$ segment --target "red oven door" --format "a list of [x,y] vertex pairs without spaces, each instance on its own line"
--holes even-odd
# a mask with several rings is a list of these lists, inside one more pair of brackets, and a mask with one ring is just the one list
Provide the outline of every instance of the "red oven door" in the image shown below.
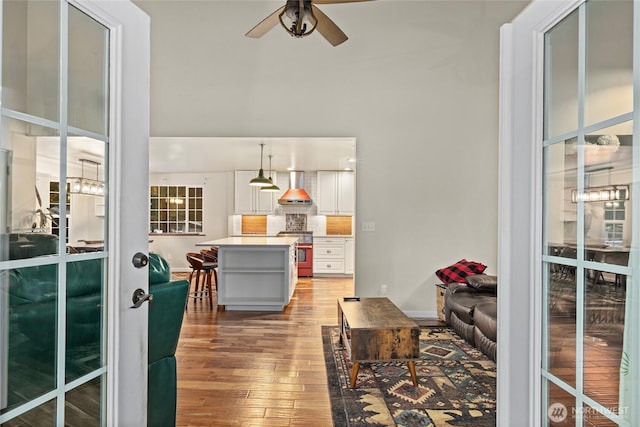
[[298,244],[298,277],[313,277],[313,252],[311,244]]

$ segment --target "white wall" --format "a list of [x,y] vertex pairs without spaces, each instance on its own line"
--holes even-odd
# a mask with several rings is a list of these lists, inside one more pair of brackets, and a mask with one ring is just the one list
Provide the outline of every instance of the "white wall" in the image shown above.
[[[527,3],[518,1],[380,1],[320,6],[351,38],[340,47],[332,47],[316,33],[304,39],[292,39],[279,26],[257,41],[243,34],[283,3],[264,1],[135,1],[152,17],[151,136],[354,136],[357,140],[356,293],[361,296],[377,295],[381,284],[387,284],[389,297],[406,312],[435,312],[434,270],[466,257],[488,264],[488,273],[496,273],[497,242],[498,56],[500,24],[510,21]],[[375,232],[360,232],[362,222],[375,222]]]
[[[11,217],[11,231],[16,232],[26,232],[30,231],[33,218],[33,214],[37,208],[35,201],[36,169],[34,160],[36,157],[36,138],[17,132],[12,133],[10,137],[4,138],[3,147],[11,151],[11,187],[10,191],[11,197],[10,213]],[[12,121],[10,126],[15,127],[23,131],[21,122]]]
[[104,240],[104,213],[99,214],[99,208],[95,205],[100,204],[104,205],[104,197],[100,197],[88,195],[71,194],[71,210],[69,218],[69,242],[74,243],[83,240]]

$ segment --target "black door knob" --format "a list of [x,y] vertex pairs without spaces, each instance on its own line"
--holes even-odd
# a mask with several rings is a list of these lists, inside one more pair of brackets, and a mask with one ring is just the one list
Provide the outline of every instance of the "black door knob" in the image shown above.
[[136,268],[141,268],[147,266],[148,262],[148,258],[146,254],[139,252],[133,256],[132,262],[133,264]]

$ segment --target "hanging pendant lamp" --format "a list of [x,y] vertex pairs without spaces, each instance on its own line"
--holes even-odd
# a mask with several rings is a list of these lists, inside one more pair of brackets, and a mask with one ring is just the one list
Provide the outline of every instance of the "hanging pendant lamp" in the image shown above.
[[271,163],[273,155],[272,157],[271,153],[268,157],[269,157],[269,178],[268,178],[272,185],[268,186],[262,187],[260,189],[261,192],[279,192],[280,188],[274,183],[273,184],[272,173]]
[[263,156],[263,149],[265,144],[261,142],[261,154],[260,167],[259,171],[258,176],[250,180],[249,185],[253,186],[264,187],[272,185],[272,183],[269,179],[264,176],[263,165],[262,166]]

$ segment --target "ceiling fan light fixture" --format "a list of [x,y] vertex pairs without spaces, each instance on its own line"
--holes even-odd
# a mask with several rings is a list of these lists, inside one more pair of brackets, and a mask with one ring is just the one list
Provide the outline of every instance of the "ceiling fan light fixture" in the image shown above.
[[293,37],[304,37],[309,35],[314,32],[318,24],[317,18],[315,17],[311,8],[311,0],[288,0],[284,10],[279,15],[279,21],[283,28]]
[[348,38],[344,32],[326,15],[316,6],[313,4],[314,2],[326,4],[333,3],[346,3],[366,1],[369,0],[286,0],[286,4],[282,6],[269,15],[250,30],[245,35],[252,38],[260,38],[280,23],[283,28],[291,35],[298,38],[304,37],[312,33],[317,29],[319,34],[323,37],[333,46],[337,46],[345,42]]

